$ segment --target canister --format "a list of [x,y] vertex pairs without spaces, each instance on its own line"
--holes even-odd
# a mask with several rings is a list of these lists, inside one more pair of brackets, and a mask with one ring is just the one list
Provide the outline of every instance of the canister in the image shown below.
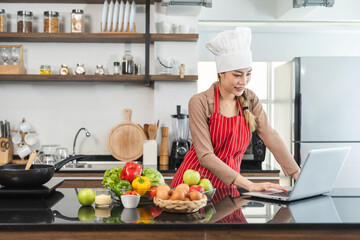
[[45,11],[44,14],[44,32],[47,33],[57,33],[59,28],[59,13],[55,11]]
[[4,9],[0,9],[0,32],[6,32],[7,23],[6,20],[6,14]]
[[17,32],[20,33],[28,33],[32,32],[32,31],[33,13],[30,11],[18,11],[17,14]]
[[71,33],[83,33],[84,31],[84,11],[80,9],[74,9],[72,10],[71,19]]

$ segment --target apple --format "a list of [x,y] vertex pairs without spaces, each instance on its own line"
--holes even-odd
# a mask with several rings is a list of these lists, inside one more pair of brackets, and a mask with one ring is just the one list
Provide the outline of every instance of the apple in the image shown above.
[[201,193],[205,191],[204,187],[199,185],[193,185],[189,188],[189,192],[198,191]]
[[189,169],[184,172],[183,179],[184,183],[188,184],[189,186],[196,185],[199,183],[201,177],[200,176],[199,172],[198,172],[194,170]]
[[203,178],[205,179],[201,179],[198,185],[202,186],[205,190],[205,191],[212,190],[213,188],[212,184],[209,179]]
[[92,205],[92,204],[95,200],[95,196],[96,196],[95,192],[91,189],[87,188],[83,189],[78,193],[78,199],[81,205],[82,204],[84,206],[88,206]]

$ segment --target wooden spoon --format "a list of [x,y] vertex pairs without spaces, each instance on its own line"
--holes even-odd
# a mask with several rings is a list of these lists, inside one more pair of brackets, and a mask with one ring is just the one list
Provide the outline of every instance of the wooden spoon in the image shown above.
[[148,132],[149,124],[144,124],[144,128],[143,128],[146,136],[147,138],[148,140],[149,138]]
[[150,124],[148,130],[149,140],[154,140],[156,138],[157,130],[157,126],[154,124]]
[[33,151],[30,156],[28,160],[26,165],[25,170],[28,170],[31,166],[36,156],[36,151]]

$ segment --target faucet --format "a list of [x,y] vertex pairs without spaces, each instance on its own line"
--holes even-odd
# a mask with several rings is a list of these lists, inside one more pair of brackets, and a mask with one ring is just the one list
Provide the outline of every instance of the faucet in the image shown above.
[[[79,129],[75,137],[73,144],[73,152],[72,156],[76,156],[75,150],[77,137],[78,137],[79,133],[83,130],[85,131],[86,137],[90,137],[91,136],[90,132],[85,128],[83,127]],[[77,162],[76,158],[74,161],[73,159],[73,164],[76,164]]]

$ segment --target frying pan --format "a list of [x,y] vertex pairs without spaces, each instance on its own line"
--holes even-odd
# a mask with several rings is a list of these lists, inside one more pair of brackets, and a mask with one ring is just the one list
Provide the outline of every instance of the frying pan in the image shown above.
[[58,171],[67,163],[76,159],[79,160],[85,157],[84,155],[76,155],[78,156],[73,156],[66,159],[54,165],[38,165],[36,164],[31,166],[29,170],[25,170],[25,164],[12,164],[0,166],[0,185],[10,188],[38,187],[47,182],[51,179],[54,173]]
[[124,109],[125,118],[125,122],[117,125],[111,131],[108,140],[108,146],[109,150],[113,156],[117,159],[121,161],[133,161],[141,157],[143,153],[143,146],[146,136],[142,127],[137,124],[131,122],[131,118],[132,110],[130,109]]

